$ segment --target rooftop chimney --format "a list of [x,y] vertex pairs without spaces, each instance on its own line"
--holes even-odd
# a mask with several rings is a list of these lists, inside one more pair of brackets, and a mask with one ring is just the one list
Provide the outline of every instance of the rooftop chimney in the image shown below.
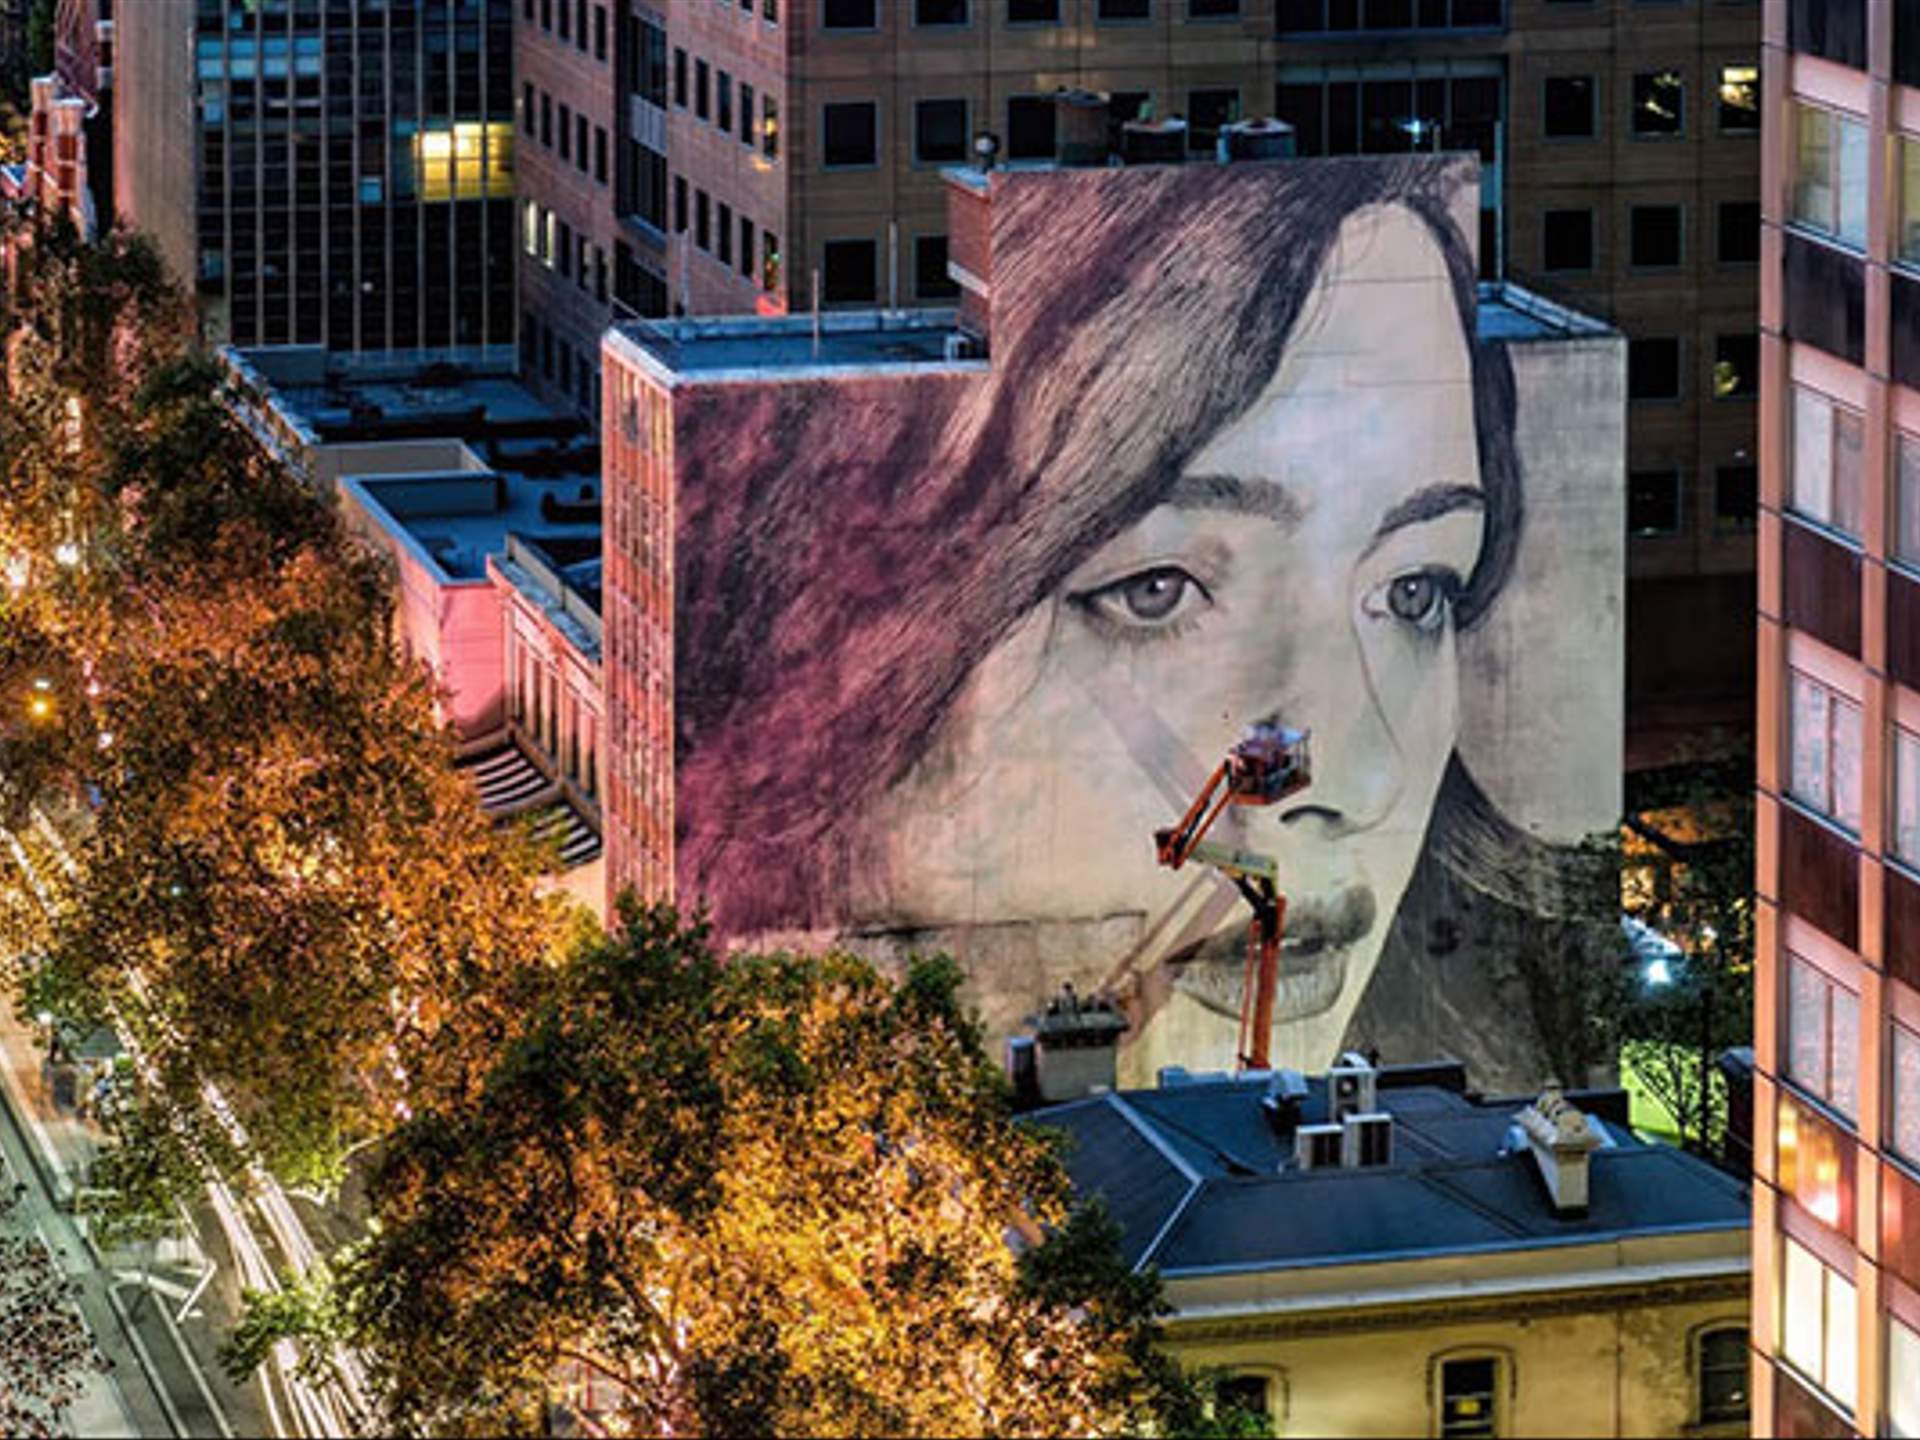
[[1069,982],[1029,1024],[1033,1032],[1034,1071],[1039,1097],[1043,1103],[1059,1103],[1114,1088],[1117,1071],[1117,1047],[1120,1037],[1130,1026],[1106,996],[1079,997]]
[[1564,1215],[1585,1213],[1589,1202],[1590,1155],[1603,1144],[1586,1115],[1567,1101],[1558,1086],[1550,1083],[1537,1100],[1515,1117],[1540,1170],[1556,1212]]

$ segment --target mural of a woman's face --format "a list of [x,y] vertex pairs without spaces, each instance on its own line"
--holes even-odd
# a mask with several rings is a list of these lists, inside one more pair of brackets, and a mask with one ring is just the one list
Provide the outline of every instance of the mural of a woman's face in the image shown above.
[[[1335,1055],[1414,869],[1458,726],[1453,603],[1480,554],[1483,526],[1470,357],[1445,260],[1429,229],[1403,207],[1371,207],[1347,220],[1272,379],[1250,408],[1197,451],[1164,501],[1086,560],[975,669],[922,759],[882,804],[887,863],[875,913],[936,929],[1037,921],[1112,924],[1131,916],[1132,953],[1112,956],[1141,977],[1142,1027],[1131,1040],[1123,1080],[1145,1079],[1161,1063],[1211,1069],[1233,1063],[1248,911],[1236,893],[1200,866],[1173,873],[1156,865],[1152,831],[1175,821],[1218,760],[1251,722],[1271,719],[1312,731],[1313,786],[1276,807],[1228,809],[1213,836],[1276,858],[1289,909],[1274,1041],[1275,1062],[1318,1069]],[[1060,977],[1036,973],[1031,994],[1037,1004]]]

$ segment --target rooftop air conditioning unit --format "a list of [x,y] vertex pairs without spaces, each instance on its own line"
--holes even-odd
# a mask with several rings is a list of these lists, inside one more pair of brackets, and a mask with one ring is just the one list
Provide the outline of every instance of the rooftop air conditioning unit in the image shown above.
[[1330,1119],[1337,1123],[1352,1114],[1377,1111],[1376,1091],[1377,1073],[1362,1055],[1350,1050],[1342,1055],[1340,1064],[1328,1070]]
[[1392,1117],[1384,1112],[1348,1114],[1342,1121],[1342,1143],[1341,1164],[1347,1168],[1378,1168],[1392,1164]]
[[1340,1124],[1301,1125],[1295,1132],[1295,1157],[1297,1168],[1303,1171],[1340,1168],[1342,1161],[1344,1130]]

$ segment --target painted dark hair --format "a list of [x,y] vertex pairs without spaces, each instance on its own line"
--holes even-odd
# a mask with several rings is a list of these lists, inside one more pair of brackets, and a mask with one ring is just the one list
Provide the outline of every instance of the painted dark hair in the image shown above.
[[992,366],[988,376],[947,374],[699,390],[686,402],[675,443],[688,459],[678,491],[676,693],[680,895],[709,902],[722,934],[818,928],[843,923],[857,876],[877,861],[862,827],[866,806],[919,760],[973,669],[1089,555],[1158,506],[1200,447],[1251,406],[1273,377],[1344,222],[1369,206],[1401,206],[1423,221],[1445,259],[1471,355],[1486,538],[1454,613],[1462,629],[1477,624],[1510,575],[1524,514],[1514,434],[1515,382],[1503,348],[1476,340],[1474,256],[1452,210],[1475,176],[1471,157],[1394,157],[1293,164],[1002,175],[993,193]]

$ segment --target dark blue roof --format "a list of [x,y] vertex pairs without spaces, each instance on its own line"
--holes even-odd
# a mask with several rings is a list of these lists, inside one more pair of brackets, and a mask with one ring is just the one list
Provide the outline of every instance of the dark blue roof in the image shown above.
[[[1102,1095],[1036,1112],[1029,1121],[1063,1130],[1072,1138],[1066,1162],[1078,1191],[1102,1196],[1121,1226],[1123,1251],[1132,1264],[1154,1263],[1168,1274],[1221,1267],[1259,1269],[1554,1244],[1682,1229],[1745,1229],[1748,1200],[1741,1185],[1695,1156],[1638,1140],[1622,1124],[1593,1120],[1608,1144],[1591,1155],[1588,1210],[1578,1215],[1556,1212],[1531,1154],[1509,1133],[1525,1099],[1486,1100],[1443,1083],[1396,1084],[1392,1069],[1381,1072],[1378,1107],[1394,1117],[1393,1164],[1378,1169],[1301,1171],[1293,1167],[1293,1139],[1269,1122],[1265,1080],[1199,1082]],[[1328,1113],[1325,1082],[1316,1078],[1302,1107],[1301,1124],[1324,1121]],[[1617,1092],[1572,1098],[1584,1108],[1620,1114]],[[1427,1071],[1401,1078],[1428,1081]]]

